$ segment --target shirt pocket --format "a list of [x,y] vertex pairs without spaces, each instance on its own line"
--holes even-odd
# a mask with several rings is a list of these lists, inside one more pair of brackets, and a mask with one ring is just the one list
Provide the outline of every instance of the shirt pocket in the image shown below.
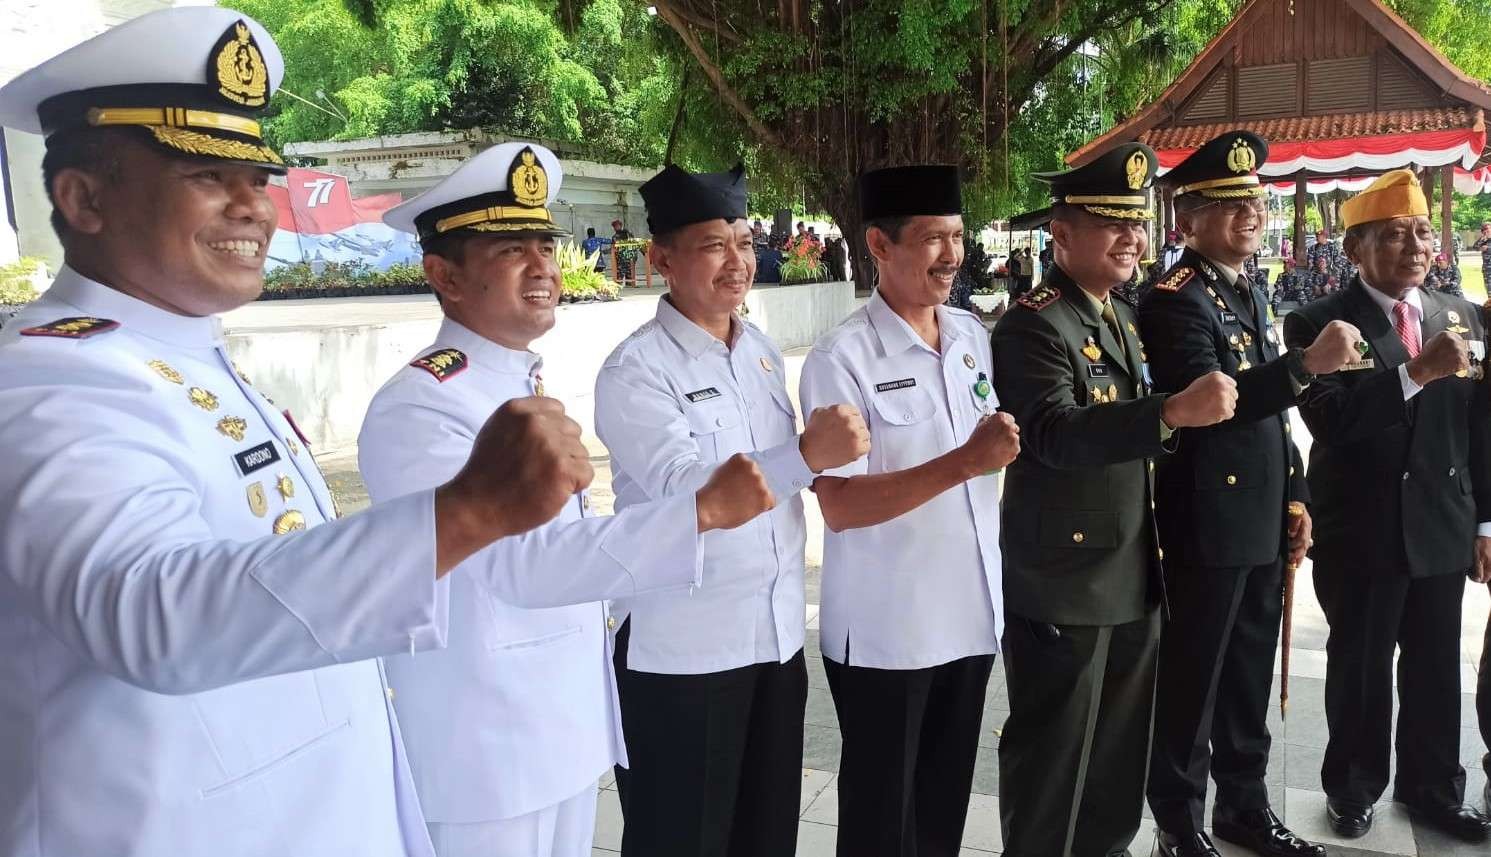
[[932,420],[937,411],[937,404],[923,387],[907,387],[876,393],[871,402],[870,428],[872,437],[871,461],[874,472],[892,472],[920,465],[944,451],[937,427]]
[[328,722],[315,669],[232,684],[192,696],[194,707],[221,764],[225,778],[204,791],[215,793],[250,776],[267,772],[279,763],[344,726],[346,722]]
[[701,461],[716,463],[733,452],[732,435],[741,422],[741,415],[733,398],[718,397],[699,403],[685,404],[685,415],[689,430],[697,445]]
[[1105,511],[1086,511],[1062,509],[1042,509],[1039,525],[1040,546],[1047,548],[1066,548],[1092,550],[1112,550],[1118,546],[1118,514]]
[[915,426],[930,419],[936,411],[936,405],[925,389],[919,386],[914,386],[901,389],[876,393],[872,403],[879,421],[894,427]]

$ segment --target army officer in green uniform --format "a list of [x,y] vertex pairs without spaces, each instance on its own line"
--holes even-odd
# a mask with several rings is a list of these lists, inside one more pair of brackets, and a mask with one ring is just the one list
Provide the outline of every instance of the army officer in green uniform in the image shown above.
[[1231,417],[1236,397],[1234,382],[1219,372],[1204,375],[1175,396],[1149,395],[1145,357],[1133,308],[1109,293],[1130,278],[1147,248],[1146,224],[1156,155],[1143,144],[1124,144],[1076,171],[1036,176],[1052,185],[1054,264],[1041,285],[1018,300],[993,331],[993,379],[999,400],[1021,427],[1022,450],[1006,474],[1002,524],[1006,627],[1003,648],[1011,711],[999,747],[1002,821],[1006,857],[1084,857],[1125,852],[1140,824],[1163,590],[1151,502],[1150,459],[1163,453],[1175,429],[1213,424]]

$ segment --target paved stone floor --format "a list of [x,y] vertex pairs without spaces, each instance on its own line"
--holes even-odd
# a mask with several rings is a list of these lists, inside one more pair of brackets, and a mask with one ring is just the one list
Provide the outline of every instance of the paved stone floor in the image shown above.
[[[1330,835],[1318,776],[1327,736],[1323,706],[1326,624],[1313,592],[1308,562],[1298,575],[1290,679],[1290,710],[1286,722],[1274,706],[1269,720],[1274,739],[1268,782],[1275,810],[1301,835],[1327,844],[1332,854],[1350,857],[1464,857],[1491,854],[1491,846],[1466,846],[1413,823],[1402,807],[1385,800],[1378,806],[1377,820],[1367,837],[1343,841]],[[816,633],[809,632],[806,651],[810,685],[807,714],[798,857],[826,857],[833,854],[837,820],[835,780],[840,746],[835,712],[822,667]],[[986,696],[984,725],[961,855],[971,857],[1001,853],[997,764],[998,732],[1008,711],[1002,668],[996,667]],[[1486,587],[1471,586],[1467,589],[1462,627],[1461,757],[1468,774],[1467,799],[1479,807],[1486,776],[1480,765],[1486,749],[1477,730],[1473,691],[1484,629],[1491,603]],[[351,450],[318,458],[345,511],[352,512],[367,503]],[[611,776],[603,779],[593,855],[611,855],[619,852],[622,820]],[[604,457],[596,457],[597,477],[591,496],[599,512],[609,512],[611,503],[609,464]],[[807,617],[811,628],[817,628],[818,568],[809,567]],[[1147,822],[1130,850],[1137,857],[1153,853],[1153,832]],[[1294,436],[1308,444],[1308,434],[1296,416]],[[1224,855],[1243,855],[1249,852],[1218,842]],[[817,513],[809,494],[809,516]]]

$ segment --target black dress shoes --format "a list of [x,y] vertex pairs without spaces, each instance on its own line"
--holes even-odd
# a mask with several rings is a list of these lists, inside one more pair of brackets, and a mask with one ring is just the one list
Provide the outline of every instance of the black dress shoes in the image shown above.
[[1323,846],[1306,841],[1288,829],[1270,808],[1240,811],[1217,805],[1213,809],[1212,832],[1218,838],[1244,847],[1264,857],[1325,857],[1327,852]]
[[1374,814],[1373,806],[1363,805],[1328,798],[1328,815],[1333,831],[1342,838],[1357,838],[1368,832],[1371,828]]
[[1220,853],[1214,846],[1207,834],[1199,832],[1186,837],[1178,837],[1170,834],[1161,829],[1156,829],[1156,839],[1162,857],[1221,857]]
[[1467,842],[1483,842],[1491,831],[1491,819],[1474,808],[1465,805],[1431,808],[1409,805],[1410,814],[1414,820],[1431,826],[1451,836]]

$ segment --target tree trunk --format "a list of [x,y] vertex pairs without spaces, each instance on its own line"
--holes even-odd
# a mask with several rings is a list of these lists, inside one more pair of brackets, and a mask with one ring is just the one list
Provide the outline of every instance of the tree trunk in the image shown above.
[[844,237],[857,291],[867,291],[873,288],[875,281],[875,269],[874,262],[868,251],[864,236],[864,226],[858,203],[856,190],[851,180],[848,187],[839,187],[819,192],[825,206]]

